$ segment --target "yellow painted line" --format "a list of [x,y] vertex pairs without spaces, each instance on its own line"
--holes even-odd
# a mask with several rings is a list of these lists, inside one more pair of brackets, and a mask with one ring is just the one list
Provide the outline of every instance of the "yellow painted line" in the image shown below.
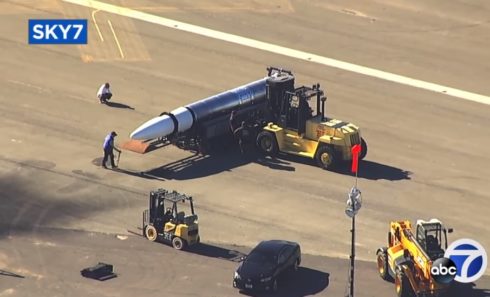
[[62,0],[65,2],[71,3],[120,15],[159,25],[170,28],[200,35],[261,50],[327,66],[336,68],[380,79],[418,88],[450,96],[483,104],[490,105],[490,97],[483,95],[425,81],[387,72],[326,57],[311,53],[293,49],[245,37],[239,36],[186,23],[131,9],[94,0]]
[[92,18],[95,25],[95,27],[102,42],[104,42],[104,39],[102,35],[98,25],[95,18],[95,14],[99,11],[101,10],[94,10],[92,13]]
[[110,20],[108,20],[108,23],[113,34],[115,39],[115,41],[117,45],[122,59],[124,59],[124,54],[123,52],[120,44],[116,34],[113,28],[112,24]]

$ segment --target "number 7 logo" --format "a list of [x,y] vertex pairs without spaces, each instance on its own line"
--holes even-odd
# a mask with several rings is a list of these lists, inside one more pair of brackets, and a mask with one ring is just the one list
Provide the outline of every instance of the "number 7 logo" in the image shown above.
[[485,249],[476,241],[469,239],[461,239],[451,243],[445,253],[445,257],[451,259],[455,264],[457,268],[457,273],[455,280],[462,283],[470,283],[476,281],[485,273],[487,265],[487,255]]

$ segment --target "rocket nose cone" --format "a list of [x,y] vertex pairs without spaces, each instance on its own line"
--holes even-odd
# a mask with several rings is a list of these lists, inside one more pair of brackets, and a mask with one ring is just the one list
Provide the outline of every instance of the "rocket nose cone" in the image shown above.
[[174,131],[174,124],[171,118],[166,115],[162,115],[164,116],[157,117],[150,120],[139,127],[130,134],[131,139],[140,140],[144,140],[162,137],[164,137],[170,134]]

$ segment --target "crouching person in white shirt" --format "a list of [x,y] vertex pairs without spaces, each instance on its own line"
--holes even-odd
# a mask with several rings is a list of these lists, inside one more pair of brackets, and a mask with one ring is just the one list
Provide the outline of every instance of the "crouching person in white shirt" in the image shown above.
[[99,89],[97,93],[97,97],[99,98],[101,104],[107,103],[107,101],[111,99],[112,95],[112,93],[110,89],[110,84],[108,83],[104,83]]

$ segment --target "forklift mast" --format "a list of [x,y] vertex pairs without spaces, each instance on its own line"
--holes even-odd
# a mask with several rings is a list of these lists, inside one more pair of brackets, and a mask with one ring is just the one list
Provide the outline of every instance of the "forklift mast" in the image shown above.
[[[280,118],[282,108],[286,99],[286,92],[294,92],[294,77],[291,72],[280,71],[274,68],[276,75],[269,75],[266,84],[266,96],[272,118],[274,122],[278,122]],[[269,74],[271,74],[271,70],[269,68]]]
[[150,219],[156,218],[155,217],[159,214],[163,214],[165,211],[164,205],[164,201],[163,197],[168,193],[168,191],[164,189],[158,189],[158,190],[150,192],[149,207],[149,215]]

